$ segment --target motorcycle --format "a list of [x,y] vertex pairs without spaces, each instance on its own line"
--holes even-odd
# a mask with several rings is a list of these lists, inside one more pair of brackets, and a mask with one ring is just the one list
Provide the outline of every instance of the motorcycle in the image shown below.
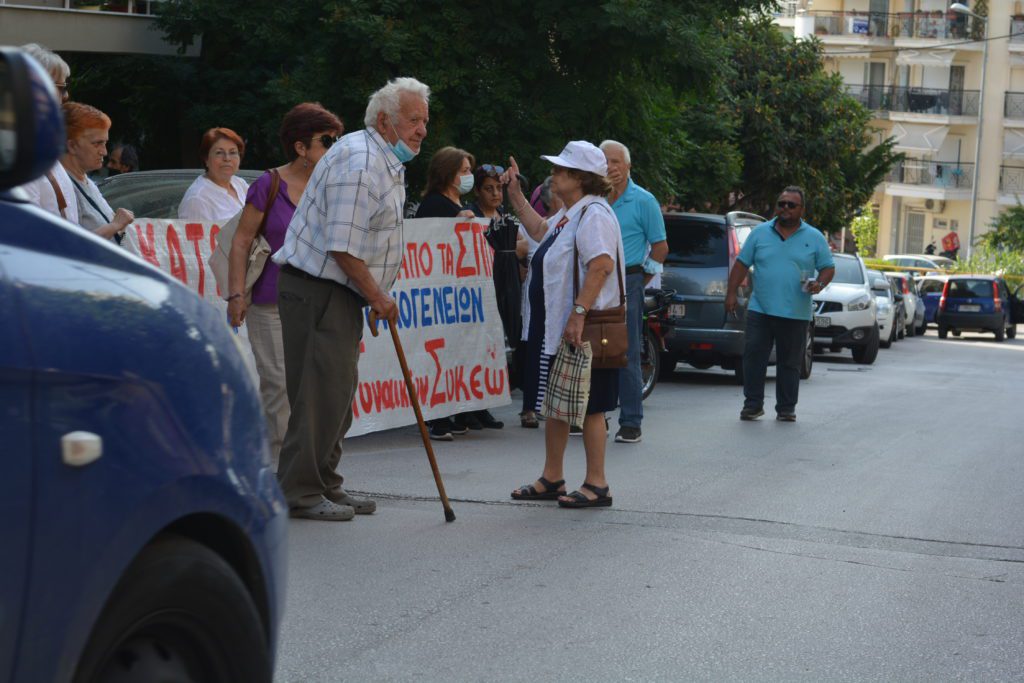
[[677,291],[670,289],[660,289],[648,288],[644,294],[641,358],[642,399],[646,399],[652,392],[660,375],[662,356],[667,350],[664,341],[667,330],[665,326],[666,322],[668,305]]

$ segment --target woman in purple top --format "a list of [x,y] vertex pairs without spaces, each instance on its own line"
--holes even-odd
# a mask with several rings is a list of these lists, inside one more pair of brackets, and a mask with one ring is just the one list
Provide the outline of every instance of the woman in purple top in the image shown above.
[[317,103],[302,103],[290,110],[283,119],[279,136],[289,163],[274,169],[280,176],[279,189],[273,203],[267,206],[274,173],[268,171],[249,187],[244,208],[231,247],[229,258],[229,279],[228,314],[234,327],[247,321],[248,335],[260,381],[260,392],[267,421],[272,455],[276,466],[290,413],[286,390],[282,334],[277,302],[277,283],[280,267],[268,259],[262,273],[253,285],[250,304],[245,294],[245,273],[249,251],[266,212],[265,236],[273,253],[282,247],[288,226],[315,166],[343,131],[343,125],[338,117]]

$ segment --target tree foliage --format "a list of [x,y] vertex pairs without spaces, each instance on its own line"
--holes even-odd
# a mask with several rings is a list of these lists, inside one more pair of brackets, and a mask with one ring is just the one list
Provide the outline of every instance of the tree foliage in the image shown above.
[[[319,101],[342,117],[348,130],[361,129],[367,96],[391,77],[413,75],[432,87],[429,134],[420,156],[410,166],[411,191],[422,185],[427,161],[435,149],[450,144],[470,150],[480,162],[504,164],[512,153],[534,184],[550,171],[538,155],[558,152],[568,140],[615,138],[632,148],[634,178],[664,201],[674,196],[682,206],[714,211],[741,209],[769,215],[777,192],[786,184],[802,184],[807,191],[810,221],[823,229],[838,230],[864,203],[895,159],[889,142],[871,148],[870,113],[845,94],[840,78],[823,71],[819,43],[786,40],[761,12],[771,0],[607,0],[584,4],[571,0],[485,4],[429,0],[296,0],[284,3],[237,0],[170,0],[159,4],[161,30],[182,50],[202,35],[200,58],[117,57],[103,65],[89,57],[74,62],[76,88],[98,104],[113,101],[114,137],[145,137],[146,165],[197,166],[194,152],[201,132],[212,125],[232,127],[247,140],[245,167],[258,168],[282,162],[277,135],[281,115],[299,101]],[[160,146],[179,151],[177,160],[154,152]]]
[[866,204],[859,215],[852,219],[850,228],[857,245],[857,253],[864,257],[874,257],[877,245],[879,225],[878,218],[870,204]]
[[995,217],[990,224],[990,230],[981,236],[980,243],[995,250],[1024,253],[1024,206],[1019,202],[1014,206],[1010,207]]
[[430,129],[423,155],[412,165],[414,179],[434,149],[450,143],[473,152],[478,160],[503,164],[512,153],[534,181],[549,171],[539,153],[557,153],[569,139],[619,139],[633,149],[637,179],[661,196],[674,190],[674,172],[685,149],[685,122],[679,106],[679,93],[702,95],[719,82],[727,49],[720,22],[769,5],[765,0],[730,0],[710,3],[693,0],[611,0],[583,5],[571,0],[506,3],[457,3],[435,0],[297,0],[287,3],[253,3],[242,0],[178,0],[165,3],[160,23],[173,43],[188,45],[195,34],[203,34],[202,57],[194,64],[187,124],[195,131],[218,122],[242,131],[253,140],[251,160],[266,164],[277,157],[274,134],[282,113],[296,101],[318,100],[341,115],[350,131],[361,127],[367,96],[392,76],[413,75],[433,88]]

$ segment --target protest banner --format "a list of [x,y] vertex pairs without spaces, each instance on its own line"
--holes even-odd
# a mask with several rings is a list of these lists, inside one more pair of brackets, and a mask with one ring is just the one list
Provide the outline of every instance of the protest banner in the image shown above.
[[[422,411],[426,419],[508,404],[510,400],[503,331],[498,313],[492,277],[493,253],[484,236],[488,224],[477,219],[412,219],[404,221],[405,251],[400,273],[391,293],[400,311],[398,327]],[[128,227],[123,247],[171,275],[226,314],[226,304],[207,265],[220,229],[218,224],[141,218]],[[347,435],[354,436],[416,422],[389,333],[373,337],[369,330],[369,308],[365,309],[359,369],[360,380],[353,406],[353,424]]]

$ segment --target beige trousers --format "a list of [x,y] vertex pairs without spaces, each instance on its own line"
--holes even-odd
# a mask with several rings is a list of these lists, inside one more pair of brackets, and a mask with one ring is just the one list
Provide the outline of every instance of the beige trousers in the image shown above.
[[249,340],[255,360],[260,386],[260,394],[266,420],[274,470],[278,466],[281,448],[287,428],[290,412],[286,386],[284,350],[281,323],[277,303],[269,304],[251,305],[247,310],[246,319]]

